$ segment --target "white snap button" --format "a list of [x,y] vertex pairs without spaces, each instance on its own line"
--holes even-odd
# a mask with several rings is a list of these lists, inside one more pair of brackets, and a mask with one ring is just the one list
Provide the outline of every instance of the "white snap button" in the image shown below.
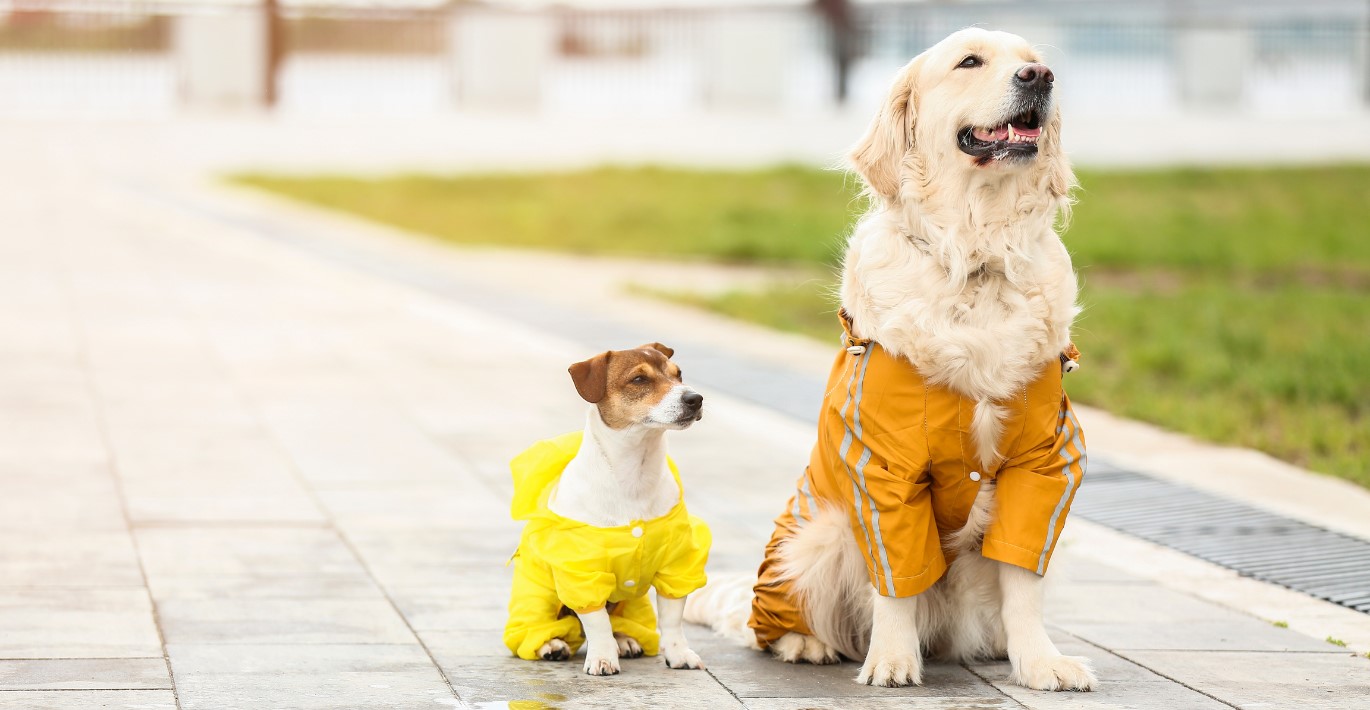
[[977,481],[977,482],[981,479],[981,475],[979,472],[973,471],[969,473],[969,478],[973,481]]
[[631,533],[633,537],[638,538],[642,537],[644,533],[643,529],[640,527],[635,527],[631,529]]
[[630,588],[635,586],[636,582],[633,580],[628,580],[623,583],[623,586],[628,587]]

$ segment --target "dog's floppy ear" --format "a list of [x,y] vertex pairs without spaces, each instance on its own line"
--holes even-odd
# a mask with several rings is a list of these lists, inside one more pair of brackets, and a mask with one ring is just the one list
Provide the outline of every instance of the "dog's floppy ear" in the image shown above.
[[673,349],[665,345],[658,342],[654,342],[640,346],[639,349],[646,349],[655,350],[663,354],[668,358],[672,357],[674,353]]
[[890,91],[862,139],[853,147],[848,156],[850,164],[866,183],[871,193],[889,203],[897,198],[900,182],[900,167],[906,153],[912,145],[915,108],[913,90],[914,81],[925,55],[919,55],[902,68],[896,76]]
[[607,393],[608,362],[612,355],[612,351],[606,351],[587,360],[573,364],[568,369],[577,391],[584,400],[593,404],[602,401]]

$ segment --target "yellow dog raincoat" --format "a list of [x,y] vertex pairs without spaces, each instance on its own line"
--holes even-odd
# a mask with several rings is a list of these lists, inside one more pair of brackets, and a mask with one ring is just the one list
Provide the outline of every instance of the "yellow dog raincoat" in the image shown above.
[[996,511],[983,539],[983,556],[1044,574],[1086,467],[1085,446],[1080,428],[1062,386],[1062,367],[1074,367],[1078,354],[1073,346],[1059,359],[1046,363],[1038,376],[1011,401],[998,403],[1006,410],[999,449],[1004,458],[992,471],[981,468],[971,430],[975,402],[947,388],[929,385],[908,360],[891,355],[877,343],[853,337],[848,330],[845,350],[839,354],[831,371],[810,464],[798,480],[796,492],[779,518],[761,567],[749,623],[763,647],[789,632],[810,633],[797,603],[778,571],[778,546],[812,519],[820,504],[847,510],[855,539],[864,556],[871,584],[882,596],[907,597],[921,593],[943,576],[949,564],[941,537],[964,526],[983,479],[996,481]]
[[[548,498],[563,471],[579,450],[583,431],[536,443],[510,463],[514,480],[513,519],[527,521],[513,560],[515,570],[504,642],[520,658],[536,660],[538,648],[553,638],[561,638],[575,652],[585,639],[576,614],[592,612],[609,606],[612,630],[635,638],[648,656],[658,653],[659,639],[655,614],[646,593],[654,587],[661,596],[681,598],[705,585],[705,567],[712,538],[707,525],[687,512],[683,497],[665,516],[611,528],[595,527],[557,515],[548,508]],[[673,461],[667,461],[678,487],[681,479]]]

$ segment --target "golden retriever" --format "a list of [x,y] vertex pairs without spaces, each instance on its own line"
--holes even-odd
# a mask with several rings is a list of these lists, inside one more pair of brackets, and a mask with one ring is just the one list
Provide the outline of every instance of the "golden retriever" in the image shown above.
[[[974,402],[970,430],[979,460],[967,463],[981,471],[999,471],[1002,427],[1007,403],[1068,347],[1078,288],[1069,255],[1054,228],[1069,206],[1075,179],[1060,145],[1061,119],[1052,94],[1054,76],[1033,47],[1016,35],[973,28],[952,34],[902,67],[869,130],[849,154],[851,166],[866,184],[871,206],[849,238],[843,265],[841,301],[854,337],[868,340],[912,364],[929,384],[947,388]],[[767,644],[775,655],[785,661],[834,662],[840,654],[865,661],[857,681],[882,686],[920,684],[925,651],[958,661],[1008,657],[1014,682],[1034,689],[1091,689],[1097,681],[1086,658],[1062,656],[1048,637],[1042,621],[1043,579],[1037,572],[983,557],[980,545],[996,514],[994,475],[981,482],[963,528],[942,531],[942,545],[954,559],[945,575],[924,592],[903,598],[875,593],[847,511],[828,506],[779,546],[781,567],[812,635],[791,632]],[[741,581],[719,584],[692,598],[686,617],[756,647],[758,641],[745,624],[753,592]]]

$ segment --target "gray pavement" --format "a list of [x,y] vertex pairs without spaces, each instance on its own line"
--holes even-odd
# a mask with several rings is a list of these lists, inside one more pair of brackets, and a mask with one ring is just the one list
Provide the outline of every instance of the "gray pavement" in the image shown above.
[[[1005,664],[930,665],[924,688],[878,689],[855,685],[856,666],[787,666],[690,629],[708,672],[670,671],[656,659],[627,660],[619,677],[585,678],[577,665],[512,660],[499,641],[510,572],[503,566],[519,533],[508,514],[508,458],[532,441],[577,427],[583,408],[563,373],[586,347],[510,321],[487,308],[504,293],[461,301],[378,274],[358,272],[263,234],[251,223],[219,219],[154,198],[165,183],[134,192],[119,176],[89,169],[56,144],[43,144],[0,168],[0,536],[0,708],[183,708],[187,709],[504,707],[833,708],[1365,708],[1370,702],[1370,662],[1332,645],[1137,576],[1066,547],[1057,555],[1048,619],[1062,649],[1094,658],[1102,686],[1091,694],[1046,694],[1010,686]],[[810,426],[712,389],[705,422],[673,439],[692,510],[712,523],[717,541],[710,574],[750,571],[810,444]],[[663,322],[658,340],[671,343],[672,325]]]

